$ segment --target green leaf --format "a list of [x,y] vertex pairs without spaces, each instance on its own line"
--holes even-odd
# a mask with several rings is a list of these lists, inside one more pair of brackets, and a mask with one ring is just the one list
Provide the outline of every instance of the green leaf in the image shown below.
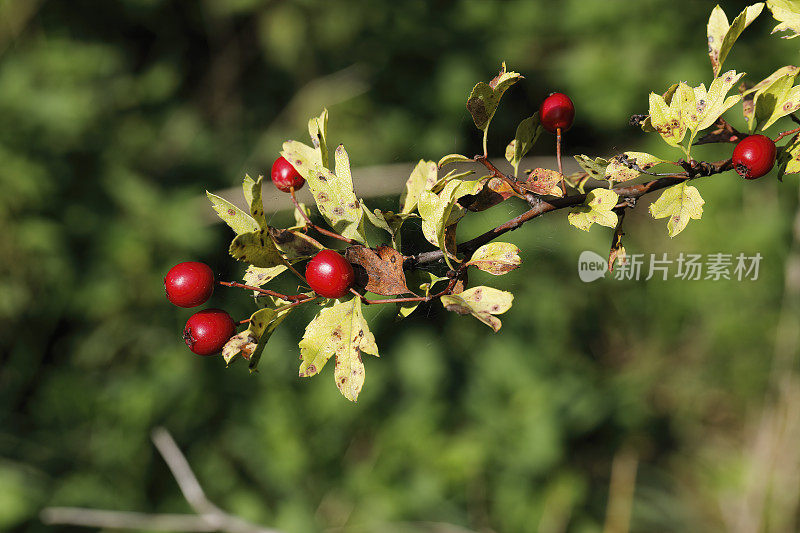
[[474,266],[484,271],[494,275],[503,275],[517,268],[521,265],[521,260],[518,247],[510,243],[500,242],[495,242],[481,246],[472,256],[466,265],[470,266]]
[[652,126],[667,143],[672,146],[678,147],[685,135],[686,129],[686,125],[681,119],[680,111],[673,106],[668,105],[663,97],[655,93],[650,93],[649,98],[649,106],[650,122]]
[[604,179],[609,160],[599,157],[593,159],[585,155],[575,155],[574,158],[581,168],[592,178],[600,180]]
[[267,283],[288,269],[285,264],[283,264],[272,267],[263,268],[249,265],[243,277],[244,284],[259,287]]
[[613,228],[617,225],[618,215],[612,211],[618,202],[618,194],[611,190],[598,188],[591,191],[587,194],[585,204],[574,209],[568,216],[569,223],[577,228],[588,231],[594,223],[604,226]]
[[354,298],[345,302],[337,303],[331,307],[323,309],[307,326],[303,338],[299,344],[302,362],[299,371],[299,377],[309,377],[318,374],[330,358],[335,355],[335,369],[334,374],[337,386],[342,394],[348,399],[355,402],[363,386],[365,375],[365,370],[360,352],[364,352],[378,356],[378,351],[374,337],[362,315],[360,298]]
[[297,141],[288,141],[283,144],[281,155],[288,160],[307,182],[321,214],[336,232],[344,236],[365,243],[361,228],[362,210],[354,191],[348,156],[343,146],[339,145],[335,151],[335,173],[322,166],[316,161],[315,150]]
[[786,31],[788,33],[782,37],[788,39],[794,38],[800,35],[800,0],[767,0],[766,4],[772,13],[774,18],[781,23],[775,26],[771,33]]
[[513,294],[493,288],[484,286],[479,286],[466,290],[458,295],[446,295],[441,297],[441,301],[446,310],[462,314],[471,314],[479,320],[490,327],[496,332],[501,328],[502,323],[495,315],[502,314],[512,307]]
[[669,217],[667,225],[669,236],[673,237],[680,233],[686,226],[690,219],[701,219],[704,201],[696,187],[688,185],[684,182],[666,189],[658,199],[650,205],[649,210],[654,219]]
[[465,180],[465,178],[474,174],[475,172],[471,170],[458,172],[454,169],[441,178],[429,189],[431,192],[438,193],[442,191],[448,182],[456,180],[463,182],[467,181],[471,182],[475,180]]
[[454,180],[449,182],[439,194],[428,191],[423,191],[418,204],[418,210],[422,219],[422,228],[423,234],[428,241],[437,246],[443,251],[446,262],[451,269],[450,257],[455,253],[455,249],[448,249],[446,238],[446,229],[457,221],[464,214],[465,210],[457,205],[458,198],[467,194],[474,194],[480,189],[481,185],[480,179],[473,182],[462,182]]
[[692,128],[695,132],[708,128],[728,109],[737,103],[743,97],[739,95],[726,96],[731,89],[745,73],[737,74],[733,69],[714,79],[707,92],[704,83],[694,88],[694,93],[697,111],[697,123],[696,127]]
[[403,213],[397,214],[390,211],[384,212],[378,209],[370,210],[362,198],[361,202],[362,208],[367,219],[372,225],[387,232],[391,236],[392,244],[395,249],[399,249],[400,229],[403,223],[407,218],[417,216],[409,213]]
[[743,30],[753,22],[763,10],[764,6],[763,1],[746,7],[734,20],[729,26],[728,20],[723,10],[718,4],[712,12],[708,22],[707,31],[709,47],[709,55],[715,77],[719,75],[722,65],[735,42],[741,34]]
[[438,169],[446,165],[459,162],[469,162],[474,160],[460,154],[448,154],[441,158],[438,163]]
[[492,80],[488,84],[484,82],[480,82],[473,88],[467,101],[466,106],[472,117],[475,124],[478,129],[486,132],[498,106],[501,98],[506,90],[523,77],[519,73],[507,71],[505,63],[503,63],[499,74]]
[[745,101],[743,112],[748,124],[748,131],[752,133],[758,127],[766,128],[765,123],[771,120],[770,124],[779,118],[794,111],[793,106],[789,101],[788,97],[797,74],[797,67],[789,65],[780,69],[751,89],[754,94],[751,101]]
[[511,163],[514,168],[515,176],[518,176],[519,163],[533,146],[543,130],[539,122],[538,111],[531,116],[521,121],[516,130],[515,139],[509,143],[506,153],[506,159]]
[[252,182],[250,193],[250,201],[249,203],[251,216],[260,228],[269,228],[265,215],[262,198],[262,194],[263,176],[259,176],[257,181]]
[[245,204],[249,207],[252,203],[252,192],[255,182],[250,176],[246,174],[243,183],[243,195],[245,200]]
[[289,313],[291,308],[280,310],[265,308],[251,314],[249,328],[233,336],[225,345],[222,350],[222,356],[228,366],[238,354],[250,361],[250,366],[251,371],[255,369],[260,359],[267,342],[271,335]]
[[438,169],[436,163],[431,161],[420,160],[413,170],[406,184],[405,190],[401,195],[400,201],[401,213],[412,213],[417,206],[419,198],[423,191],[431,189],[436,184],[438,177]]
[[327,133],[328,111],[324,108],[319,117],[313,117],[309,120],[308,129],[312,144],[318,155],[318,161],[321,166],[328,167],[329,158],[327,142]]
[[211,202],[213,208],[221,219],[238,234],[254,231],[258,230],[258,225],[252,217],[228,201],[218,196],[206,191],[207,196]]
[[251,371],[255,370],[259,362],[268,341],[272,334],[294,308],[292,307],[279,307],[275,309],[271,308],[260,309],[251,315],[248,331],[258,340],[257,345],[250,358],[250,362],[249,367]]
[[236,260],[246,262],[258,267],[273,267],[283,264],[284,260],[272,239],[267,228],[263,228],[256,231],[241,234],[235,237],[229,248],[230,255]]
[[784,174],[795,174],[800,173],[800,136],[795,135],[787,145],[778,148],[777,159],[777,165],[778,179],[782,181]]
[[647,170],[664,161],[650,154],[642,152],[624,152],[623,156],[618,156],[611,159],[605,173],[605,179],[611,182],[624,182],[636,178],[640,175],[640,171],[631,168],[631,165],[635,165],[643,170]]

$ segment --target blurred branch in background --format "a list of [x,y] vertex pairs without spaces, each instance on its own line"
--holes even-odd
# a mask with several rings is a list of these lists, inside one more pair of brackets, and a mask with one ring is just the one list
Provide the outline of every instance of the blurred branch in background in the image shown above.
[[262,527],[226,513],[207,498],[188,462],[167,430],[159,427],[152,432],[152,441],[168,466],[184,497],[197,515],[161,514],[151,514],[100,510],[83,508],[55,507],[45,508],[40,515],[43,522],[49,525],[67,525],[121,529],[139,529],[194,532],[219,531],[234,533],[280,533],[276,530]]
[[611,475],[605,525],[603,529],[604,533],[626,533],[630,530],[630,526],[638,464],[638,453],[633,449],[624,448],[615,455],[611,467]]

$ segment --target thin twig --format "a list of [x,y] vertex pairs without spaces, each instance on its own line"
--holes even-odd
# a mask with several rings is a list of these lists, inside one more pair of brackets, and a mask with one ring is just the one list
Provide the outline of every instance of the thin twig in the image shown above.
[[[583,204],[586,199],[587,194],[579,194],[571,196],[546,200],[542,199],[534,207],[518,216],[470,240],[458,245],[457,249],[468,256],[481,246],[510,231],[517,229],[525,223],[548,212]],[[622,202],[627,198],[635,199],[655,191],[660,190],[685,181],[724,172],[731,169],[731,159],[709,163],[702,163],[686,164],[689,170],[643,183],[624,187],[618,187],[613,189],[619,196]],[[442,250],[436,250],[407,257],[404,268],[409,269],[421,264],[436,262],[442,260],[444,256]]]
[[800,127],[794,129],[780,133],[774,140],[775,144],[776,143],[786,137],[797,133],[800,132]]
[[350,288],[350,292],[360,298],[364,303],[369,305],[378,304],[404,303],[419,302],[428,302],[439,297],[450,294],[458,281],[458,277],[456,276],[451,279],[446,288],[442,291],[433,295],[397,298],[374,300],[368,300],[365,296],[354,289]]
[[43,510],[40,514],[40,518],[45,525],[66,525],[107,529],[119,529],[187,532],[209,532],[218,531],[216,525],[208,522],[202,517],[196,515],[182,514],[152,514],[133,512],[98,510],[94,509],[70,507],[51,507]]
[[310,298],[308,295],[303,294],[291,295],[287,295],[271,290],[235,282],[218,281],[219,284],[224,286],[244,289],[253,291],[265,295],[273,296],[288,301],[303,301]]

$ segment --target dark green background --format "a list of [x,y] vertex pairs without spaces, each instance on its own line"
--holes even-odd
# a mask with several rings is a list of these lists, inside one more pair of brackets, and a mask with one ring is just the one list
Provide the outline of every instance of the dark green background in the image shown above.
[[[251,0],[221,2],[0,0],[0,530],[49,531],[36,517],[42,507],[56,505],[159,512],[190,512],[148,436],[160,424],[173,432],[213,501],[234,514],[288,531],[389,531],[395,523],[448,522],[481,531],[601,532],[605,520],[612,460],[638,457],[631,531],[754,531],[746,525],[760,521],[762,530],[791,531],[797,521],[800,413],[796,366],[797,294],[784,288],[797,200],[797,177],[746,183],[730,172],[699,183],[706,212],[673,241],[646,212],[648,200],[626,221],[629,253],[762,253],[761,275],[756,282],[580,282],[575,269],[580,250],[607,251],[611,230],[596,227],[588,235],[568,226],[564,212],[543,218],[508,236],[521,247],[524,267],[500,279],[477,273],[472,280],[515,292],[516,298],[497,335],[472,318],[444,313],[436,302],[397,325],[388,306],[367,312],[382,358],[367,358],[367,382],[356,406],[341,398],[328,368],[310,381],[297,378],[297,345],[310,314],[295,314],[275,334],[255,376],[239,363],[226,370],[221,358],[196,358],[183,346],[179,331],[192,311],[175,308],[164,299],[162,279],[170,265],[188,258],[208,262],[223,278],[236,279],[244,270],[227,256],[229,228],[204,224],[193,205],[203,192],[238,185],[245,172],[265,174],[285,138],[306,139],[305,120],[329,106],[331,144],[345,143],[355,166],[434,159],[451,152],[476,153],[481,142],[463,105],[473,83],[493,77],[502,59],[527,78],[508,92],[492,126],[489,152],[500,155],[516,126],[553,89],[569,92],[578,108],[576,126],[567,134],[565,152],[607,155],[634,148],[677,159],[663,142],[626,125],[629,115],[647,111],[647,94],[679,81],[710,82],[704,27],[713,2],[635,0],[369,2],[365,0],[279,2]],[[768,35],[774,23],[766,12],[743,36],[726,63],[756,81],[797,58],[797,43]],[[462,223],[459,234],[467,239],[523,210],[516,204],[496,208]],[[253,310],[248,297],[233,290],[218,290],[210,302],[243,319]],[[698,150],[698,158],[727,157],[730,146]],[[552,155],[553,138],[544,135],[533,154]],[[724,3],[731,19],[745,3]],[[370,183],[355,183],[360,195],[369,196]]]

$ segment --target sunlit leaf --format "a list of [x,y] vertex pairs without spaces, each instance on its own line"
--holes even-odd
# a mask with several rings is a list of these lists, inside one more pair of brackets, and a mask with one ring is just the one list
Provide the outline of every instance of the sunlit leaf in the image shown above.
[[788,39],[794,38],[800,35],[800,0],[767,0],[766,4],[772,13],[774,18],[780,22],[774,28],[771,33],[782,32],[787,32],[782,37]]
[[228,201],[218,196],[206,191],[207,196],[211,202],[214,209],[221,219],[238,234],[254,231],[258,230],[258,225],[252,217]]
[[351,401],[356,401],[364,383],[365,371],[361,355],[362,351],[377,356],[378,352],[374,337],[362,315],[360,298],[354,298],[345,302],[337,303],[331,307],[323,309],[307,326],[303,338],[299,344],[302,362],[299,371],[300,377],[309,377],[318,374],[331,357],[335,355],[335,369],[334,374],[337,386],[343,395]]
[[309,120],[308,127],[309,133],[313,147],[318,152],[318,162],[324,167],[328,167],[328,160],[329,158],[327,142],[327,131],[328,113],[327,109],[323,109],[319,117],[313,117]]
[[320,212],[335,231],[344,236],[364,243],[365,239],[361,230],[362,209],[355,195],[347,153],[341,144],[335,151],[336,173],[316,163],[316,150],[296,141],[288,141],[283,144],[281,155],[288,160],[307,182]]
[[482,246],[476,250],[466,265],[474,266],[484,271],[494,275],[500,275],[505,274],[517,268],[521,265],[521,259],[519,255],[519,248],[511,243],[499,242],[493,242]]
[[401,195],[400,199],[401,213],[412,213],[417,206],[420,196],[423,191],[431,189],[436,183],[438,179],[438,169],[436,163],[431,161],[420,160],[413,170],[408,180],[407,180],[405,189]]
[[236,260],[245,262],[258,267],[273,267],[283,264],[284,260],[272,239],[267,228],[263,228],[253,232],[241,234],[234,238],[229,248],[230,255]]
[[613,208],[618,204],[618,194],[611,190],[598,188],[591,191],[587,194],[585,203],[569,213],[568,218],[569,223],[574,226],[588,232],[593,224],[597,224],[608,227],[615,227],[618,220],[617,214],[613,212]]
[[600,180],[604,179],[606,168],[610,162],[607,159],[599,157],[593,159],[588,156],[582,154],[573,156],[576,161],[587,174],[592,178]]
[[459,162],[468,162],[473,160],[463,155],[459,154],[448,154],[441,158],[438,163],[438,167],[440,168],[446,165]]
[[550,195],[562,198],[564,193],[560,186],[564,176],[555,170],[540,168],[530,171],[527,180],[523,182],[518,182],[520,186],[532,192],[542,195]]
[[686,226],[690,219],[701,219],[704,201],[696,188],[683,182],[666,189],[658,199],[650,205],[649,212],[655,219],[670,217],[667,224],[669,236],[673,237],[680,233]]
[[650,154],[642,152],[626,152],[620,156],[615,157],[611,159],[606,169],[605,179],[611,182],[624,182],[638,177],[641,173],[636,168],[647,170],[664,161]]
[[718,4],[714,9],[709,19],[707,30],[709,49],[709,55],[715,77],[719,75],[722,66],[731,48],[744,29],[752,23],[762,11],[765,3],[761,2],[746,7],[729,25],[727,17]]
[[788,174],[795,174],[800,173],[800,136],[795,135],[787,145],[778,148],[776,165],[779,180],[782,180],[783,175]]
[[273,267],[269,267],[265,268],[261,267],[256,267],[252,265],[249,265],[243,277],[244,284],[259,287],[267,283],[288,269],[284,263]]
[[493,288],[484,286],[479,286],[465,290],[459,294],[442,296],[441,301],[446,310],[462,314],[470,314],[490,327],[496,332],[501,328],[502,323],[495,315],[502,314],[511,308],[513,300],[513,294]]

